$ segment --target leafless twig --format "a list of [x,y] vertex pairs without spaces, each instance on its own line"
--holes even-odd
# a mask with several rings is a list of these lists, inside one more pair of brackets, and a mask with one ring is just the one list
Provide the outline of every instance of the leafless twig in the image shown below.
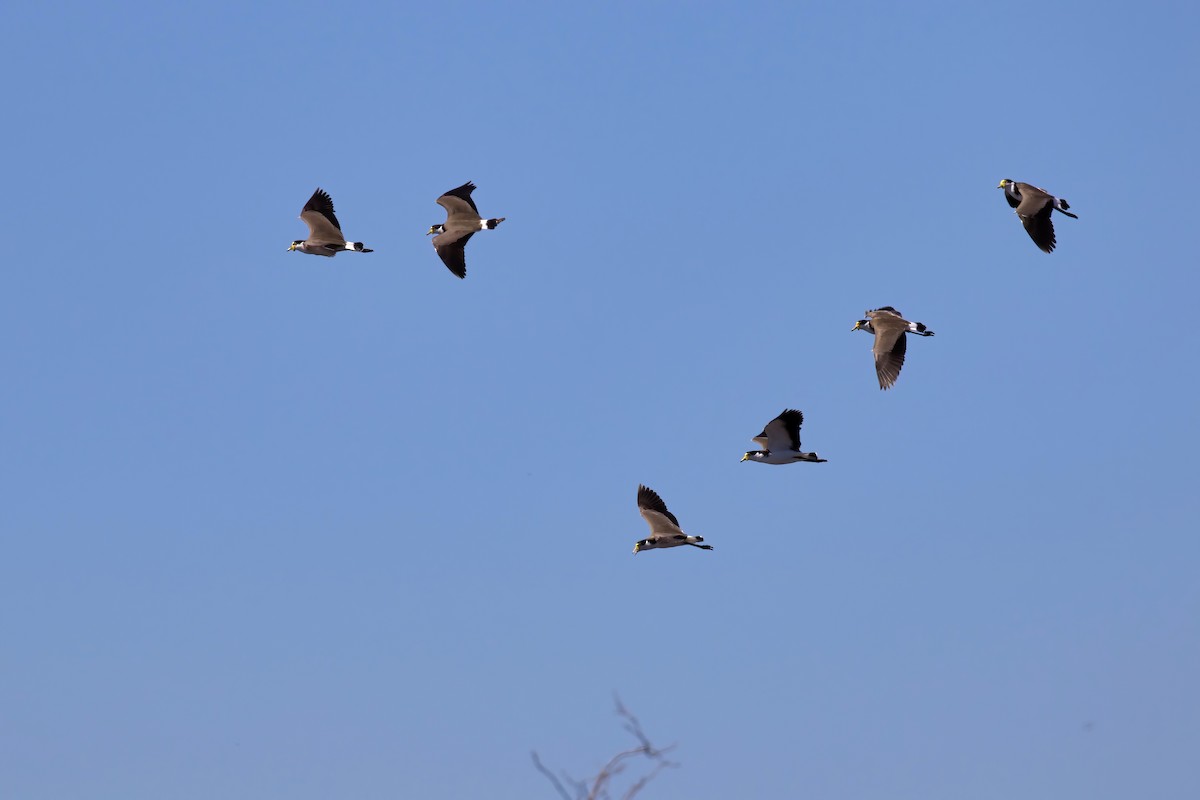
[[571,797],[555,775],[543,765],[536,751],[530,753],[535,766],[554,786],[560,795],[564,800],[572,800]]
[[[623,706],[619,698],[615,696],[616,712],[624,721],[623,728],[639,742],[640,746],[616,753],[590,782],[573,780],[566,773],[562,773],[562,780],[543,765],[536,752],[531,753],[534,765],[552,784],[563,800],[611,800],[609,788],[615,778],[625,770],[627,761],[640,755],[654,762],[652,769],[638,778],[627,788],[622,796],[622,800],[631,800],[664,769],[678,766],[678,764],[667,759],[665,755],[673,749],[674,745],[661,748],[654,747],[642,730],[639,720]],[[564,785],[564,781],[573,785],[575,792],[573,797]]]

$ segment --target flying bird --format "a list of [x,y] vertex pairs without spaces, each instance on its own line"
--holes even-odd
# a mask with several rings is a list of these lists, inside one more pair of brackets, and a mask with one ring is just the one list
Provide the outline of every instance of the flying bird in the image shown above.
[[334,206],[329,194],[318,187],[305,205],[299,217],[309,227],[309,237],[305,240],[295,240],[288,248],[289,252],[295,250],[309,254],[331,257],[344,250],[368,253],[373,251],[360,242],[347,242],[342,233],[340,225],[334,213]]
[[890,306],[887,306],[865,312],[866,319],[859,320],[852,330],[864,330],[874,335],[873,351],[878,380],[881,390],[889,389],[896,381],[905,359],[906,345],[906,334],[911,333],[922,336],[933,336],[934,332],[927,329],[923,323],[906,321],[900,313]]
[[767,449],[746,452],[740,461],[750,460],[773,465],[787,464],[803,461],[824,463],[828,460],[820,458],[815,452],[801,452],[800,447],[799,429],[803,423],[802,411],[786,408],[779,416],[767,423],[762,432],[751,440]]
[[437,234],[432,242],[436,252],[452,273],[460,278],[466,278],[465,247],[470,238],[478,231],[495,229],[505,218],[482,219],[471,196],[476,186],[469,181],[463,185],[445,193],[435,201],[447,210],[447,219],[445,223],[432,225],[426,235]]
[[703,537],[687,535],[682,531],[676,518],[668,509],[657,493],[643,485],[639,485],[637,498],[639,511],[650,527],[651,535],[647,538],[636,542],[633,550],[635,554],[643,550],[688,545],[711,551],[713,546],[699,543],[704,541]]
[[1037,246],[1047,254],[1055,250],[1056,240],[1051,215],[1054,210],[1074,219],[1078,219],[1077,215],[1069,211],[1070,206],[1066,200],[1052,195],[1041,188],[1022,182],[1015,182],[1010,179],[1002,179],[997,188],[1004,189],[1006,200],[1019,217],[1026,231]]

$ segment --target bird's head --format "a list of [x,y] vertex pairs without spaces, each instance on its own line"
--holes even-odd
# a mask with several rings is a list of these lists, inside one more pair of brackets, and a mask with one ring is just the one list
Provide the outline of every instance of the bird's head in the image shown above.
[[749,460],[761,460],[762,456],[762,451],[749,451],[744,453],[743,457],[739,460],[742,462]]
[[639,552],[643,549],[647,549],[650,540],[640,540],[635,543],[633,550],[634,555]]
[[863,330],[868,332],[872,332],[871,321],[866,319],[862,319],[857,321],[851,331]]
[[296,250],[303,244],[304,240],[297,240],[292,242],[288,249],[289,252]]
[[440,234],[444,232],[444,224],[435,224],[430,227],[426,235]]

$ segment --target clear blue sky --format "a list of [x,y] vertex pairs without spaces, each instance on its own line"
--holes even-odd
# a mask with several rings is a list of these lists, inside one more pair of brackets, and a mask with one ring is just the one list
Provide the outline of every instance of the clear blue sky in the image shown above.
[[[0,795],[24,799],[555,797],[527,754],[583,777],[630,743],[611,710],[614,691],[683,766],[659,776],[642,797],[1047,800],[1200,797],[1200,545],[1197,534],[1196,224],[1200,12],[1191,3],[506,3],[20,4],[5,10],[5,244],[0,301],[0,524]],[[481,211],[508,221],[471,241],[466,282],[442,267],[423,232],[445,217],[434,198],[470,179]],[[878,391],[867,336],[850,330],[864,310],[889,303],[938,333],[915,341],[895,390]],[[1058,251],[1039,253],[995,186],[1007,176],[1066,196],[1080,220],[1057,218]],[[296,214],[317,185],[331,192],[346,234],[376,251],[324,259],[285,251],[305,230]],[[830,461],[777,468],[738,461],[763,424],[787,406],[805,411],[804,444]],[[717,547],[630,554],[647,530],[634,505],[639,482],[656,488],[687,529]]]

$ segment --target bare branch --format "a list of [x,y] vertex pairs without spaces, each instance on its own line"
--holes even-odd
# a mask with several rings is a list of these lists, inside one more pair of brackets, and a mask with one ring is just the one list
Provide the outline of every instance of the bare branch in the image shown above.
[[636,717],[624,707],[620,700],[619,696],[614,694],[614,701],[616,708],[616,713],[627,721],[623,728],[633,735],[641,743],[642,747],[648,754],[654,756],[656,752],[642,731],[640,723]]
[[555,775],[551,772],[542,764],[536,751],[531,751],[531,755],[535,766],[554,786],[560,795],[565,800],[572,800],[571,796],[568,794]]
[[663,761],[656,765],[654,769],[649,773],[641,778],[634,784],[629,789],[623,797],[623,800],[631,800],[638,792],[664,769],[670,767],[677,766],[669,762]]
[[638,741],[640,746],[616,753],[592,780],[589,788],[587,781],[574,781],[564,771],[563,779],[574,787],[575,795],[573,799],[561,781],[542,764],[536,753],[532,754],[536,768],[549,779],[564,800],[610,800],[609,789],[616,777],[623,773],[631,759],[642,756],[654,762],[653,768],[647,773],[636,779],[624,792],[621,800],[631,800],[652,780],[663,770],[680,766],[666,758],[666,754],[674,749],[675,745],[659,748],[654,747],[643,731],[639,720],[625,708],[618,697],[614,696],[617,714],[625,721],[622,727]]

